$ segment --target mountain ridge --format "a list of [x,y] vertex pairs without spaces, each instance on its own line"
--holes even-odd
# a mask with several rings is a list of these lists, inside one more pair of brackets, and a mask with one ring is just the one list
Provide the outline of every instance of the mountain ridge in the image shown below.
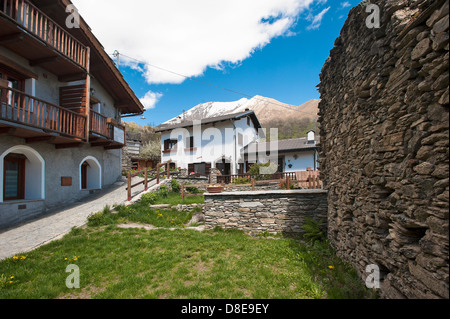
[[251,99],[245,98],[232,102],[210,102],[202,103],[194,107],[180,115],[162,124],[165,125],[175,124],[179,119],[191,121],[231,114],[243,112],[248,109],[254,111],[261,123],[263,124],[274,121],[279,121],[286,122],[294,120],[308,119],[312,121],[317,119],[319,110],[318,106],[320,101],[315,99],[309,101],[299,106],[296,106],[280,102],[274,99],[257,95]]

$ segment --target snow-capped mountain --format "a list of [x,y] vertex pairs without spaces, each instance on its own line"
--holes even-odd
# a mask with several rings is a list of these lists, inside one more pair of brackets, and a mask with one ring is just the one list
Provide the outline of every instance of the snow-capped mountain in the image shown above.
[[183,114],[164,123],[164,125],[177,123],[177,118],[181,118],[182,121],[186,120],[187,121],[198,120],[230,114],[243,112],[247,109],[252,110],[255,112],[261,123],[266,123],[275,120],[288,121],[286,120],[305,118],[314,119],[318,117],[318,105],[321,100],[312,100],[300,106],[295,106],[283,103],[273,99],[260,96],[256,96],[251,99],[244,98],[234,102],[209,102],[197,105]]

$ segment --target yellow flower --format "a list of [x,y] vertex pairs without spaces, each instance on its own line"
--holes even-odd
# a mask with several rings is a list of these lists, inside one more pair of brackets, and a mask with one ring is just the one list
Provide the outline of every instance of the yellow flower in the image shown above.
[[12,284],[13,282],[14,281],[9,281],[9,284]]
[[12,258],[15,260],[19,259],[19,257],[15,256]]
[[14,276],[11,276],[10,279],[14,279]]
[[331,269],[335,269],[335,267],[330,265],[328,268]]

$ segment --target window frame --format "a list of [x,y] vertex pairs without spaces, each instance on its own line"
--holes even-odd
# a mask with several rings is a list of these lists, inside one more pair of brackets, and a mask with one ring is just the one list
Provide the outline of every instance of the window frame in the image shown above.
[[[3,200],[5,201],[25,200],[25,175],[26,157],[22,155],[18,154],[9,154],[4,158],[3,169],[4,169],[3,176]],[[7,162],[18,163],[18,177],[17,192],[18,196],[14,197],[6,197],[6,180]]]

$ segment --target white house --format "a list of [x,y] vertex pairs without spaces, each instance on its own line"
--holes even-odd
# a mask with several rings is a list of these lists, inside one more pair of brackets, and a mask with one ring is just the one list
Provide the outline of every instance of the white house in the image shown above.
[[[271,145],[271,143],[256,143],[248,145],[244,151],[244,156],[250,163],[261,162],[248,160],[257,152],[267,152],[271,151],[278,159],[271,158],[272,161],[278,160],[278,171],[287,173],[311,170],[315,171],[319,170],[318,163],[318,149],[320,141],[320,138],[316,136],[315,131],[310,131],[307,138],[301,138],[285,140],[280,140]],[[273,152],[273,147],[277,147],[277,152]],[[270,153],[268,157],[270,158]]]
[[183,169],[187,169],[189,174],[194,173],[205,175],[209,174],[211,168],[218,168],[223,175],[245,173],[247,168],[245,162],[245,158],[242,151],[248,145],[252,143],[259,142],[260,135],[263,134],[261,124],[253,111],[248,110],[244,112],[195,121],[187,121],[183,122],[179,120],[178,124],[163,126],[156,131],[162,134],[161,141],[162,163],[172,162],[174,167]]

